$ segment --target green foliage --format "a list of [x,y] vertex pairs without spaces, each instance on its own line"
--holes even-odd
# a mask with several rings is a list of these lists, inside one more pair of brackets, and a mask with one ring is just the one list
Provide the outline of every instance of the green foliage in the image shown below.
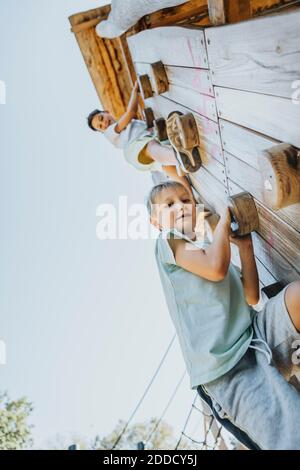
[[[136,450],[138,442],[143,441],[146,445],[146,450],[171,450],[175,448],[178,440],[178,436],[174,436],[172,427],[162,420],[157,427],[157,418],[153,418],[148,421],[143,423],[137,423],[127,428],[127,429],[115,449],[128,450]],[[119,420],[118,424],[110,434],[102,438],[97,436],[92,447],[97,450],[111,449],[124,428],[125,422],[121,420]],[[183,439],[180,445],[180,449],[193,449],[194,447],[187,441]]]
[[31,427],[28,423],[28,418],[33,410],[31,402],[30,404],[25,397],[23,397],[17,400],[11,400],[6,392],[0,394],[0,450],[16,450],[30,447],[32,444],[31,431]]

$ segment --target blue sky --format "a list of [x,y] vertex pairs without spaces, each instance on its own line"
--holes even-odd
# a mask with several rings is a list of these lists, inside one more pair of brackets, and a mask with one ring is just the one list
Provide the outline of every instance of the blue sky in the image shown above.
[[[7,349],[7,364],[0,367],[0,390],[6,389],[14,399],[25,394],[34,404],[33,416],[35,447],[46,447],[55,434],[78,434],[89,437],[110,432],[119,418],[127,419],[142,394],[157,366],[174,332],[160,284],[153,251],[154,240],[99,240],[96,235],[96,210],[100,203],[118,203],[118,195],[127,195],[130,203],[142,203],[151,185],[150,175],[139,172],[125,162],[121,151],[116,150],[99,134],[90,132],[85,123],[86,116],[99,102],[68,22],[69,15],[96,7],[107,2],[84,0],[0,0],[0,79],[5,81],[7,92],[6,105],[0,105],[1,159],[1,252],[0,339],[5,341]],[[184,370],[184,364],[177,341],[149,394],[136,417],[137,421],[160,415]],[[194,397],[186,376],[165,419],[180,432]]]

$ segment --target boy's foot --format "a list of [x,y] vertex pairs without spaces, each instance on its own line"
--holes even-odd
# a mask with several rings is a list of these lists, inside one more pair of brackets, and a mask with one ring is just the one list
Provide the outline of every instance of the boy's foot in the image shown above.
[[[167,119],[167,130],[168,138],[174,150],[176,158],[180,166],[181,170],[185,173],[193,173],[199,170],[202,164],[200,149],[198,145],[193,146],[187,149],[183,147],[180,132],[180,127],[178,124],[178,120],[182,115],[184,119],[188,115],[183,115],[179,110],[174,112],[170,113]],[[198,131],[197,133],[194,139],[198,139]],[[191,141],[189,138],[189,144]],[[177,169],[178,172],[178,166]]]

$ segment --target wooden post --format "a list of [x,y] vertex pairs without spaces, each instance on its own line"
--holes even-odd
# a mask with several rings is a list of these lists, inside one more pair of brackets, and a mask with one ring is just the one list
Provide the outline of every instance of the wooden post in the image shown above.
[[221,25],[226,23],[226,19],[225,6],[224,0],[208,0],[208,7],[209,17],[212,25]]

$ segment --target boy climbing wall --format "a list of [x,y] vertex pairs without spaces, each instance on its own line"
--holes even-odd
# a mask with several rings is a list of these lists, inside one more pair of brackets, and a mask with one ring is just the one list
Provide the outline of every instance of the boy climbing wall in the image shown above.
[[184,186],[190,190],[190,184],[185,175],[191,172],[197,171],[201,165],[200,153],[197,161],[191,164],[188,158],[182,159],[182,153],[177,151],[176,146],[168,144],[161,144],[151,129],[147,129],[146,123],[142,120],[136,119],[139,99],[139,91],[138,84],[136,81],[125,113],[117,122],[108,111],[101,111],[97,109],[90,113],[87,119],[89,127],[93,130],[101,132],[115,147],[123,149],[125,159],[138,170],[143,171],[163,171],[172,179],[181,182]]

